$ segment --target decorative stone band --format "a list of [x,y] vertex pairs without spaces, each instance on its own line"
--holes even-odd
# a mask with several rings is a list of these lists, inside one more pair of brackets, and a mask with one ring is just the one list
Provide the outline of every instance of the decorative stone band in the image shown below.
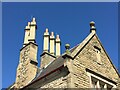
[[51,37],[50,40],[54,40],[56,39]]
[[57,57],[53,55],[51,55],[51,54],[47,52],[43,52],[40,56],[41,57],[46,54],[47,54],[55,58]]
[[35,44],[36,42],[36,40],[34,39],[30,39],[27,41],[34,41]]
[[35,60],[30,60],[30,63],[36,65],[39,63],[37,62],[36,61],[38,60],[34,61]]
[[48,52],[47,48],[46,50],[43,50],[43,52]]
[[55,41],[55,43],[60,43],[61,45],[61,41]]
[[23,30],[27,31],[25,30],[30,30],[30,28],[28,28]]
[[92,30],[96,31],[96,28],[92,29],[94,28],[90,29],[90,32],[94,31]]
[[30,42],[27,44],[25,44],[27,45],[23,47],[19,50],[21,51],[26,47],[31,44],[35,44],[33,45],[38,46],[36,43]]
[[42,37],[49,37],[49,35],[45,35]]
[[62,55],[62,56],[64,59],[67,58],[73,59],[70,54],[65,53],[65,54]]
[[35,24],[30,24],[30,26],[38,26]]
[[25,45],[27,45],[27,43],[22,44]]
[[31,26],[35,26],[36,30],[37,29],[37,25],[35,24],[30,24],[30,28]]

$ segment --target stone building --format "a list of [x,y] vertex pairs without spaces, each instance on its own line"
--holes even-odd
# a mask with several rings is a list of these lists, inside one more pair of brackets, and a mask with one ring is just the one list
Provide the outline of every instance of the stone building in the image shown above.
[[120,76],[117,70],[111,61],[111,60],[105,50],[98,37],[96,33],[95,23],[94,22],[90,22],[90,32],[88,36],[79,44],[70,49],[70,45],[68,44],[65,45],[66,50],[61,56],[61,52],[60,49],[61,43],[59,35],[56,36],[56,39],[53,32],[49,35],[49,32],[47,27],[46,30],[43,36],[44,38],[43,49],[43,53],[40,55],[41,59],[41,66],[39,67],[36,65],[38,64],[37,59],[37,54],[38,46],[35,40],[35,38],[37,26],[35,18],[33,18],[31,22],[28,22],[28,24],[25,28],[25,32],[24,43],[22,48],[20,51],[20,58],[16,73],[16,80],[14,84],[9,87],[9,89],[14,88],[20,88],[23,90],[29,89],[31,88],[36,90],[40,90],[44,88],[48,89],[59,88],[63,88],[61,89],[68,88],[93,88],[98,89],[98,88],[110,90],[114,88],[120,89]]

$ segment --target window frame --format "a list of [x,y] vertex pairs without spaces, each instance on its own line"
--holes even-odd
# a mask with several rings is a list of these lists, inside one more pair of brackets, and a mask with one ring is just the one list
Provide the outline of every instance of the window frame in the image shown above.
[[88,69],[87,72],[88,77],[89,75],[90,87],[93,88],[92,79],[92,77],[96,79],[100,82],[100,81],[104,82],[108,85],[114,86],[111,88],[116,88],[117,87],[116,84],[113,83],[99,76],[94,73],[91,73],[94,71],[90,72],[89,71]]

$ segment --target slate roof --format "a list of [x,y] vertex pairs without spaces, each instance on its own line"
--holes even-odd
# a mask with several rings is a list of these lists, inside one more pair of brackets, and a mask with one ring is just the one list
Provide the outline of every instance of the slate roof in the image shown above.
[[39,78],[40,78],[54,70],[60,67],[64,64],[64,58],[61,56],[59,57],[53,61],[45,68],[40,71],[36,77],[32,82],[33,82]]
[[[39,70],[39,71],[35,78],[31,83],[35,81],[39,78],[40,78],[54,70],[62,66],[63,64],[64,66],[64,58],[62,57],[64,54],[60,56],[50,63],[46,68]],[[71,54],[78,46],[78,45],[74,47],[70,50]]]

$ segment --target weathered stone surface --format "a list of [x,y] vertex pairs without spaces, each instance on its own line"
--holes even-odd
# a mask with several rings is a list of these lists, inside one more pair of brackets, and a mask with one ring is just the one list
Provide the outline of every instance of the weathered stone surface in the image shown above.
[[120,90],[120,79],[119,77],[117,84],[117,90]]
[[[72,56],[70,57],[65,57],[61,60],[64,60],[64,64],[62,68],[59,69],[58,68],[54,68],[52,72],[51,70],[52,73],[45,73],[45,76],[44,76],[34,83],[23,89],[29,88],[33,88],[39,90],[46,88],[48,89],[55,88],[91,88],[90,78],[87,72],[87,69],[89,69],[100,75],[109,79],[117,83],[117,89],[119,89],[120,87],[120,80],[118,74],[112,64],[109,57],[108,56],[103,48],[103,47],[95,34],[96,33],[91,33],[80,46],[78,46],[70,55],[74,55],[74,59]],[[26,47],[20,52],[20,61],[17,69],[16,84],[15,82],[16,87],[21,87],[25,86],[34,79],[35,76],[37,71],[37,66],[34,64],[33,64],[30,62],[31,60],[37,63],[37,46],[33,45],[35,44],[31,44]],[[51,62],[53,62],[55,58],[54,56],[49,55],[49,53],[46,53],[41,56],[41,68],[45,69],[47,65],[51,65]],[[54,71],[54,69],[57,69],[57,70]],[[83,47],[81,50],[81,46]],[[82,51],[79,51],[80,50]]]
[[46,88],[67,88],[68,86],[68,82],[69,84],[68,80],[69,76],[68,78],[69,74],[67,68],[61,68],[61,69],[56,71],[49,75],[43,78],[34,84],[26,88],[33,88],[39,90]]
[[[90,87],[90,83],[89,78],[86,72],[86,68],[88,68],[99,74],[100,74],[116,82],[117,82],[118,78],[118,75],[106,54],[97,38],[96,37],[95,35],[83,49],[75,58],[73,61],[73,67],[74,77],[71,78],[76,78],[76,80],[74,84],[75,84],[75,87],[89,88]],[[94,46],[96,46],[100,48],[101,49],[100,52],[100,57],[101,57],[99,61],[98,60],[97,55],[96,57],[96,52]]]
[[35,62],[36,63],[37,63],[36,59],[37,61],[37,46],[31,43],[30,44],[23,48],[20,53],[20,57],[19,64],[17,68],[16,78],[15,87],[17,88],[21,88],[26,85],[30,82],[32,81],[30,80],[33,80],[36,74],[37,70],[37,66],[36,65],[31,63],[31,60]]
[[50,54],[45,52],[46,53],[42,55],[41,58],[41,66],[39,67],[44,68],[47,66],[54,60],[55,60],[55,56],[51,55]]
[[[37,89],[38,90],[40,90],[44,88],[49,88],[48,90],[52,88],[84,88],[91,88],[90,81],[90,77],[89,77],[87,72],[86,69],[87,68],[115,82],[119,81],[118,80],[118,75],[113,66],[109,58],[105,52],[99,41],[95,35],[87,44],[82,50],[81,52],[77,53],[76,57],[74,59],[66,58],[65,57],[64,64],[64,68],[63,68],[60,70],[58,70],[40,80],[34,84],[28,87],[29,88],[33,87]],[[46,57],[41,57],[47,61],[48,60],[49,62],[52,60],[47,58],[47,55],[44,56]],[[101,50],[100,51],[98,54],[98,50],[97,52],[96,47]],[[80,51],[78,50],[77,50],[75,51]],[[118,86],[119,88],[119,83]],[[69,74],[68,72],[69,70]],[[75,55],[75,52],[74,53]],[[65,69],[66,68],[68,69]]]

